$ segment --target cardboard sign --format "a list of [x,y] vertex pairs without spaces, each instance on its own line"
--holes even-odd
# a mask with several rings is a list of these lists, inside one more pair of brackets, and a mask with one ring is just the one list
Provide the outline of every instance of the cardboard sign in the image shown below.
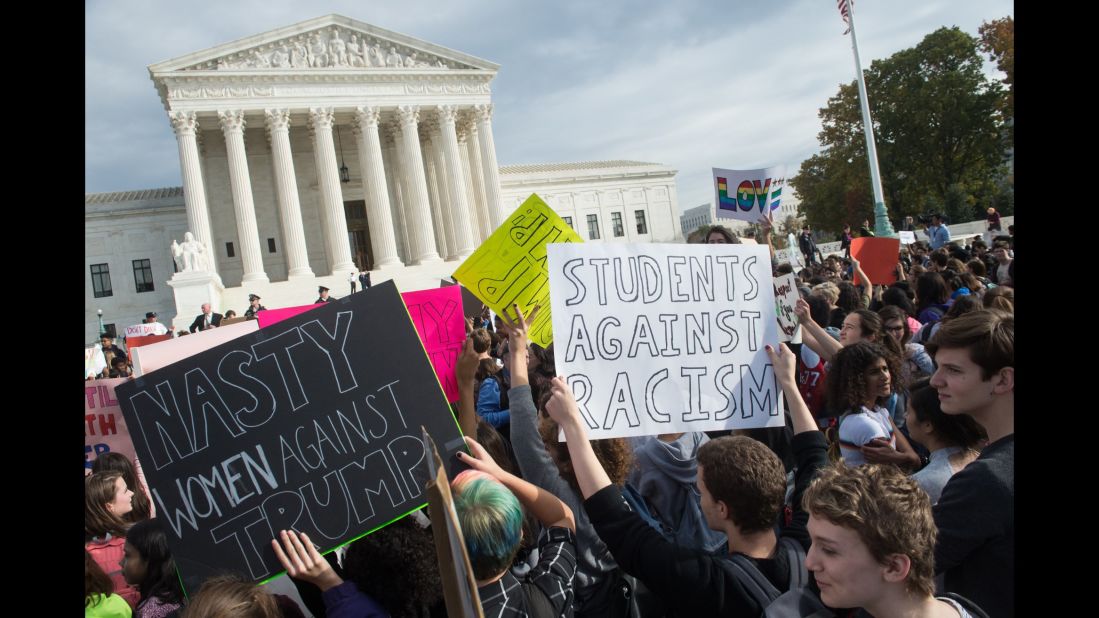
[[[896,282],[896,270],[899,260],[900,240],[896,238],[860,237],[852,240],[851,247],[851,256],[860,262],[860,266],[869,278],[872,284],[879,285],[888,285]],[[861,283],[857,274],[853,282],[857,285]]]
[[461,310],[461,293],[457,286],[446,287],[403,293],[401,295],[426,351],[449,403],[458,401],[459,393],[455,371],[457,359],[465,340],[465,325]]
[[549,303],[550,292],[545,250],[550,243],[583,243],[582,239],[536,194],[532,195],[512,213],[454,273],[454,278],[472,291],[481,301],[495,312],[514,317],[514,304],[518,304],[524,315],[529,316],[535,304],[543,306],[527,334],[531,341],[545,348],[554,340]]
[[779,342],[801,343],[800,327],[800,320],[794,311],[797,301],[801,296],[798,290],[798,277],[792,273],[773,279],[776,316],[778,323]]
[[472,317],[478,319],[481,314],[481,310],[484,305],[481,301],[475,294],[467,288],[454,281],[443,279],[440,282],[440,287],[458,286],[460,288],[463,308],[463,313],[464,317]]
[[774,371],[762,345],[778,341],[769,253],[766,246],[642,244],[551,244],[549,258],[557,375],[567,377],[593,439],[783,425]]
[[899,231],[898,233],[901,244],[907,245],[912,244],[916,242],[915,231]]
[[85,398],[85,457],[84,462],[86,474],[90,473],[95,459],[102,454],[108,452],[119,452],[133,461],[136,455],[125,420],[115,395],[115,390],[117,386],[128,381],[128,378],[112,378],[84,382]]
[[817,248],[823,256],[827,257],[834,254],[842,256],[843,255],[842,242],[838,241],[833,242],[817,244]]
[[422,438],[428,446],[427,464],[429,479],[426,486],[430,519],[433,523],[432,530],[448,616],[459,616],[463,618],[483,618],[483,612],[475,579],[451,495],[448,478],[437,449],[432,439],[425,430]]
[[243,323],[214,328],[175,338],[161,342],[157,345],[135,348],[130,356],[133,365],[134,376],[138,377],[199,353],[248,333],[255,332],[259,327],[255,321],[248,321]]
[[395,285],[391,281],[227,342],[116,387],[116,393],[145,473],[184,587],[192,591],[215,573],[236,572],[254,581],[270,579],[282,570],[269,542],[280,529],[292,529],[308,533],[323,553],[366,534],[426,505],[421,424],[449,454],[464,447],[459,430]]
[[785,182],[785,165],[753,170],[731,170],[712,167],[715,199],[715,211],[718,219],[733,219],[754,222],[767,217],[780,207],[781,195]]
[[324,303],[313,304],[273,309],[266,309],[255,314],[260,328],[266,327],[315,308],[321,307]]

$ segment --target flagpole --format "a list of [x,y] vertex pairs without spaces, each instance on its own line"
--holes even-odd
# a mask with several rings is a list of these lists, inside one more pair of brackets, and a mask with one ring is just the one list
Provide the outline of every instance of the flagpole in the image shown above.
[[888,217],[888,213],[884,201],[875,142],[863,73],[858,50],[855,28],[853,1],[848,0],[847,5],[849,25],[857,77],[857,82],[869,163],[874,201],[875,227],[875,235],[879,237],[892,237],[896,236],[895,232]]

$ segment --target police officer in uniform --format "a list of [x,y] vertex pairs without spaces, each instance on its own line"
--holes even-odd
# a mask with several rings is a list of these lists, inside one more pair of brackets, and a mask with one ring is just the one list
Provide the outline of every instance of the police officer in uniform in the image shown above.
[[262,299],[257,295],[253,294],[249,294],[250,307],[245,311],[245,317],[249,319],[256,319],[256,313],[260,312],[267,309],[258,302]]
[[328,296],[329,288],[322,286],[318,286],[318,292],[320,296],[315,302],[314,304],[331,302],[334,300]]

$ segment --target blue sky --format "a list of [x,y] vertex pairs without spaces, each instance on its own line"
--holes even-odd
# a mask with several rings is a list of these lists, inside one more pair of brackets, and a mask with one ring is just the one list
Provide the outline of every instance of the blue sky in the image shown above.
[[[88,0],[85,4],[85,191],[95,193],[181,185],[176,142],[146,67],[154,63],[333,12],[501,64],[493,85],[495,143],[500,164],[629,159],[663,163],[676,168],[680,208],[685,209],[711,201],[710,168],[745,169],[785,163],[792,174],[802,160],[818,152],[819,107],[855,74],[849,37],[832,0],[621,1],[437,0],[295,2],[275,0],[165,2],[161,0]],[[975,36],[980,23],[1013,14],[1012,0],[946,1],[862,0],[855,9],[862,65],[912,46],[938,27],[954,25]]]

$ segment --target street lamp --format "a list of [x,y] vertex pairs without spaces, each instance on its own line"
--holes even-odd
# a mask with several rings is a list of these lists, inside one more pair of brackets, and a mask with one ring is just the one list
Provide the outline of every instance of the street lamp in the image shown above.
[[98,309],[97,312],[99,323],[99,332],[101,336],[105,331],[102,317],[103,313],[102,309]]

